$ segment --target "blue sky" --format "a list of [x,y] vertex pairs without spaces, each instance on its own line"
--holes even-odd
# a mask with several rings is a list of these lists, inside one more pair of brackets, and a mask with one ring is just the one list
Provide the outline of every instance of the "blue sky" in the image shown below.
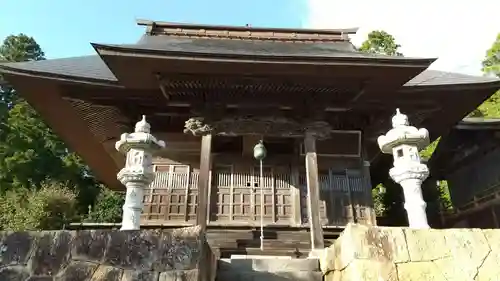
[[164,21],[234,25],[245,25],[277,27],[338,28],[360,27],[358,33],[351,38],[354,45],[360,45],[371,30],[384,30],[393,35],[402,47],[401,51],[405,56],[439,58],[430,68],[481,76],[481,62],[500,30],[500,0],[476,0],[472,1],[442,0],[426,0],[399,2],[395,5],[395,0],[358,0],[354,1],[336,0],[152,0],[145,1],[133,0],[0,0],[2,5],[0,11],[0,40],[9,34],[22,32],[34,37],[42,47],[48,58],[66,57],[95,54],[89,43],[134,43],[143,33],[145,28],[136,26],[135,22],[136,18]]
[[16,0],[2,0],[0,12],[0,40],[10,34],[24,33],[35,38],[49,58],[55,58],[86,55],[95,53],[89,43],[134,43],[144,33],[144,27],[136,26],[135,19],[148,19],[162,21],[184,22],[213,24],[267,26],[274,27],[301,27],[306,19],[307,15],[307,0],[251,0],[247,1],[235,0],[150,0],[146,1],[130,0]]

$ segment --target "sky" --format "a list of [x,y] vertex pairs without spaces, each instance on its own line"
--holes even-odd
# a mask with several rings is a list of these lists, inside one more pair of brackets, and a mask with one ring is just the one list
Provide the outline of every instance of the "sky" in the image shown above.
[[500,30],[500,0],[429,0],[409,1],[381,0],[358,0],[354,1],[336,0],[251,0],[247,1],[229,0],[153,0],[144,1],[122,0],[46,0],[42,1],[30,0],[0,0],[0,38],[21,32],[34,37],[46,53],[47,58],[57,58],[95,54],[89,43],[134,43],[143,33],[145,28],[135,25],[135,19],[146,19],[177,22],[234,25],[246,25],[272,27],[336,28],[359,27],[359,32],[351,39],[355,45],[359,45],[371,30],[384,30],[395,36],[405,56],[418,57],[437,57],[438,61],[430,68],[474,75],[480,75],[481,61]]

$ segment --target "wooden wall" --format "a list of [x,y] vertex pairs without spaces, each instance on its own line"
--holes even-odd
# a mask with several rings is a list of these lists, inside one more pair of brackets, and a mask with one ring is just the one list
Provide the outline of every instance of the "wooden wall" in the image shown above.
[[[187,167],[181,169],[174,175],[176,179],[167,179],[164,174],[157,176],[157,180],[146,193],[143,220],[190,222],[195,219],[197,194],[197,178],[199,169],[201,138],[180,134],[156,134],[158,138],[166,141],[167,149],[155,157],[153,161],[159,172],[173,172],[169,165],[181,165]],[[260,191],[258,179],[258,163],[251,154],[251,149],[244,149],[239,153],[213,153],[211,166],[210,219],[213,223],[260,224]],[[343,226],[350,222],[375,224],[370,179],[364,174],[361,157],[332,157],[319,155],[318,162],[321,189],[320,193],[321,201],[319,205],[322,225]],[[264,185],[264,215],[267,224],[295,226],[307,225],[307,185],[305,179],[305,160],[297,145],[295,152],[287,154],[274,154],[270,152],[264,161],[264,173],[266,179]],[[178,186],[165,186],[174,182]],[[246,182],[255,182],[253,187]],[[249,142],[253,148],[255,142]]]

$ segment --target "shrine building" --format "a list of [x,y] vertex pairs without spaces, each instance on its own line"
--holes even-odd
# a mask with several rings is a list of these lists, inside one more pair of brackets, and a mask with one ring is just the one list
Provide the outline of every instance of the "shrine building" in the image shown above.
[[[166,142],[166,149],[159,152],[153,160],[157,177],[144,194],[143,224],[189,225],[205,220],[208,226],[260,226],[260,190],[264,189],[264,226],[316,229],[317,236],[322,229],[341,228],[349,222],[376,224],[371,192],[373,185],[387,178],[392,157],[380,153],[376,138],[391,129],[391,119],[397,107],[406,114],[413,126],[427,128],[432,140],[442,135],[500,88],[499,80],[431,70],[427,70],[436,58],[415,58],[368,54],[357,51],[349,38],[357,29],[334,29],[326,30],[197,25],[138,20],[138,25],[145,27],[145,34],[134,44],[92,43],[97,55],[2,64],[0,70],[8,81],[39,113],[68,146],[80,155],[99,179],[112,189],[120,191],[125,187],[117,181],[117,173],[124,165],[126,159],[113,148],[121,133],[133,132],[134,124],[145,115],[155,137]],[[259,180],[259,162],[253,158],[253,148],[262,139],[268,154],[263,161],[263,182]],[[311,241],[321,247],[322,237]],[[314,206],[308,216],[308,200]],[[196,198],[201,191],[208,200]]]
[[447,212],[443,212],[442,217],[444,227],[500,228],[500,177],[498,170],[500,155],[500,119],[466,118],[453,127],[451,131],[441,139],[429,163],[434,179],[446,180],[454,209]]

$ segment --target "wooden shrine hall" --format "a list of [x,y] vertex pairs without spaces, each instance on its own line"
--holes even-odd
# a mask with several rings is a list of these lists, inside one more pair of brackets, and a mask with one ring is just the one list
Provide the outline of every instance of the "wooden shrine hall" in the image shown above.
[[453,205],[453,210],[443,213],[441,217],[444,227],[500,228],[500,177],[498,171],[500,155],[500,119],[496,118],[487,119],[475,117],[476,118],[466,118],[457,124],[446,136],[442,137],[429,163],[434,179],[447,180],[448,187]]
[[[141,115],[146,115],[155,136],[168,144],[154,160],[157,176],[144,196],[143,224],[183,225],[206,221],[209,227],[254,227],[260,224],[260,190],[264,189],[264,226],[302,229],[341,228],[349,222],[376,224],[371,195],[372,183],[386,179],[391,157],[381,156],[375,139],[390,130],[392,114],[400,107],[414,126],[427,128],[432,138],[440,136],[497,90],[500,83],[494,79],[427,70],[434,58],[393,57],[358,52],[349,39],[356,29],[323,30],[194,25],[139,20],[138,24],[147,30],[136,44],[92,44],[97,55],[6,64],[0,66],[6,80],[31,104],[72,149],[79,153],[97,176],[113,190],[124,190],[115,177],[124,164],[124,157],[114,150],[114,145],[121,133],[130,132]],[[262,139],[268,152],[263,164],[263,182],[259,180],[258,163],[253,157],[253,148]],[[198,196],[200,190],[207,193],[207,200]],[[316,236],[313,243],[323,244],[322,238]],[[312,202],[311,216],[308,215],[308,202]]]

